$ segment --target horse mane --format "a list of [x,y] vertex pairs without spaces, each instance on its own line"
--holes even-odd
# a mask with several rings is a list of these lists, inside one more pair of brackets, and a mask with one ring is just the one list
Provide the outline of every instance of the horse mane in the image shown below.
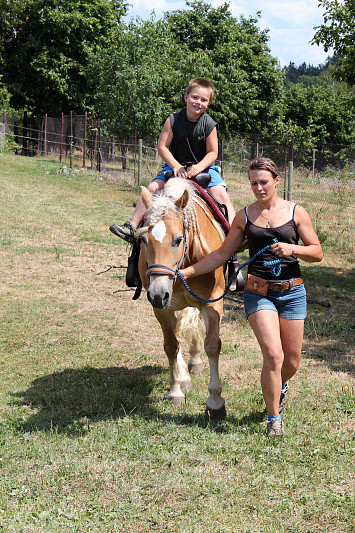
[[[203,253],[209,253],[210,250],[205,239],[200,230],[195,203],[197,203],[205,212],[217,230],[223,241],[225,236],[220,224],[211,216],[204,206],[203,202],[198,196],[194,187],[188,180],[181,178],[171,178],[165,185],[164,189],[158,193],[152,196],[152,204],[147,211],[146,216],[146,227],[138,231],[143,233],[149,227],[153,226],[169,213],[177,214],[184,223],[188,238],[192,232],[196,252],[198,256],[202,257]],[[183,194],[186,189],[189,193],[189,197],[188,202],[184,209],[179,209],[175,203]]]

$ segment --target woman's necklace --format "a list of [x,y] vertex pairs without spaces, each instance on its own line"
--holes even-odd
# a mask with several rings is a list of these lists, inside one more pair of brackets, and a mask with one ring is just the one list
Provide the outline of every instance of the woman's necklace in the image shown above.
[[267,228],[271,227],[270,226],[270,216],[269,218],[264,215],[263,214],[261,210],[260,209],[260,213],[262,217],[266,220],[267,220],[266,227]]

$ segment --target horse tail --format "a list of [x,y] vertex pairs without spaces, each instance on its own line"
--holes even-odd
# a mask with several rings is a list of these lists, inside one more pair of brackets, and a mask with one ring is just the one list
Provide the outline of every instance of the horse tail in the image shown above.
[[180,311],[175,312],[176,323],[175,328],[175,333],[177,337],[185,340],[189,343],[196,342],[197,338],[202,345],[203,341],[205,332],[205,328],[199,309],[194,307],[188,307]]

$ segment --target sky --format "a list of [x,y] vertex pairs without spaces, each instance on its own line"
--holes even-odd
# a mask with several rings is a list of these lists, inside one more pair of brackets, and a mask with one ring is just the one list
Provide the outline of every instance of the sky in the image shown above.
[[[257,25],[262,29],[269,29],[269,38],[268,45],[271,51],[271,55],[278,59],[282,67],[292,62],[297,66],[303,63],[316,65],[324,63],[330,53],[326,53],[321,46],[308,44],[315,34],[314,26],[322,25],[324,8],[318,6],[318,0],[226,0],[229,4],[232,15],[237,19],[241,14],[246,17],[250,15],[255,16],[258,11],[263,12]],[[187,8],[184,0],[135,0],[128,0],[131,5],[128,12],[128,19],[138,16],[143,19],[148,19],[153,9],[157,18],[161,17],[164,12]],[[203,0],[215,7],[224,4],[225,0]]]

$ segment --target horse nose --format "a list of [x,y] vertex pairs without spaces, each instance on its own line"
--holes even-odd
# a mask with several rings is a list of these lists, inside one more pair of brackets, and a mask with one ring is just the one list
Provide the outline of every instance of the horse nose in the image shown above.
[[164,309],[169,306],[170,300],[170,296],[169,292],[165,292],[163,295],[157,294],[152,295],[150,290],[147,291],[147,296],[148,300],[154,309],[155,308],[160,309]]

